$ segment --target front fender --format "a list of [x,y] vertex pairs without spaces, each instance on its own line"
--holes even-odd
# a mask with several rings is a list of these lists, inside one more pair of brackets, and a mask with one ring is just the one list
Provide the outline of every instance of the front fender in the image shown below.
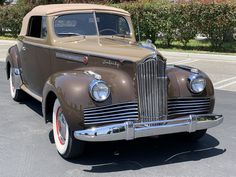
[[[106,68],[100,67],[93,67],[89,68],[83,68],[79,70],[75,70],[66,72],[56,73],[50,77],[45,85],[43,93],[43,112],[45,117],[47,110],[48,95],[52,92],[56,95],[60,102],[65,116],[69,126],[70,126],[71,130],[79,130],[84,128],[83,119],[83,109],[91,107],[108,105],[123,102],[127,102],[137,100],[137,96],[136,92],[134,88],[134,82],[133,78],[126,73],[120,70]],[[90,84],[95,78],[91,75],[86,74],[85,71],[92,71],[100,75],[103,80],[107,83],[111,90],[111,94],[109,98],[105,101],[100,103],[93,100],[91,97],[88,89]]]
[[169,65],[167,66],[168,84],[168,97],[169,99],[182,98],[194,98],[199,97],[203,98],[205,97],[210,98],[211,112],[213,111],[215,102],[214,93],[214,89],[213,84],[208,75],[200,70],[198,70],[199,74],[200,75],[206,79],[206,86],[205,90],[201,93],[197,94],[196,93],[192,93],[188,87],[188,79],[191,74],[191,70],[196,68],[194,68],[187,66],[179,66]]

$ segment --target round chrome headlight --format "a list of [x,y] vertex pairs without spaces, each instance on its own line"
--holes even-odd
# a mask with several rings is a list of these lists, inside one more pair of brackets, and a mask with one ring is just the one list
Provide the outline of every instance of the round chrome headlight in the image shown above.
[[205,78],[202,77],[197,75],[197,76],[195,75],[191,77],[190,78],[190,82],[189,87],[190,85],[190,90],[194,93],[200,93],[204,90],[206,86],[206,82]]
[[104,81],[100,80],[93,80],[90,85],[89,87],[89,91],[92,98],[96,101],[100,102],[104,101],[108,98],[110,94],[110,90],[106,83]]

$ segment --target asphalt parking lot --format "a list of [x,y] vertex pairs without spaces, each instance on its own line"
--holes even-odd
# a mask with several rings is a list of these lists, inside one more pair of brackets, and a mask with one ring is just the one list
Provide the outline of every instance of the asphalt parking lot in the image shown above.
[[[235,177],[236,175],[236,106],[236,56],[217,56],[162,52],[168,59],[168,63],[190,65],[198,68],[208,73],[214,83],[216,90],[216,103],[215,112],[223,114],[225,118],[224,123],[218,127],[209,130],[206,136],[196,143],[188,143],[179,140],[174,136],[163,136],[157,139],[151,138],[141,139],[129,142],[125,141],[105,143],[88,143],[86,151],[84,155],[76,160],[68,161],[60,157],[56,151],[55,145],[52,138],[52,124],[45,124],[42,116],[40,103],[34,99],[30,98],[21,103],[14,102],[10,97],[8,80],[6,80],[4,68],[4,63],[0,62],[0,177],[67,177],[100,176],[114,177],[135,176],[141,177],[145,176],[176,177]],[[0,42],[0,60],[4,58],[8,47],[11,43]]]

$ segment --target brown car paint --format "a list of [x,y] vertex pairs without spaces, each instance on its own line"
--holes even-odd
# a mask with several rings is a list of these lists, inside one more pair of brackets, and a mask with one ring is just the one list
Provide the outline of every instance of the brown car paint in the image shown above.
[[[53,25],[53,15],[47,16],[47,26],[48,36],[45,40],[24,36],[20,36],[18,44],[10,49],[7,61],[13,66],[22,69],[22,78],[23,82],[28,89],[42,98],[42,102],[43,114],[47,122],[50,121],[50,113],[48,103],[52,104],[49,95],[53,92],[60,101],[62,108],[69,126],[73,130],[77,130],[84,129],[83,118],[83,109],[86,108],[113,104],[132,101],[137,101],[136,71],[137,63],[154,53],[152,50],[146,49],[139,46],[136,42],[134,36],[128,39],[116,38],[108,38],[96,36],[81,38],[83,37],[71,37],[59,38],[54,34]],[[205,90],[200,94],[195,94],[190,91],[187,85],[189,76],[191,72],[190,70],[172,66],[167,66],[168,86],[168,98],[175,98],[208,97],[211,99],[211,107],[210,112],[212,112],[214,107],[214,92],[212,83],[207,75],[200,71],[200,74],[208,81]],[[111,89],[111,96],[105,101],[101,103],[94,101],[89,94],[88,87],[90,83],[94,78],[84,73],[86,71],[92,71],[100,75],[104,81],[108,84]],[[132,27],[130,16],[125,16],[129,23],[130,27]],[[88,57],[88,63],[83,62],[83,57]],[[158,58],[165,60],[158,52]],[[21,50],[23,46],[26,47],[26,51]],[[77,60],[75,56],[79,56]]]

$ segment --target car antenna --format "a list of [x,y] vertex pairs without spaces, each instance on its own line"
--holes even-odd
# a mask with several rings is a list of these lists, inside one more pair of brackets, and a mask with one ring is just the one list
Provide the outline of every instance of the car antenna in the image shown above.
[[138,42],[142,41],[141,40],[140,28],[139,23],[139,15],[137,15],[137,23],[138,37]]

